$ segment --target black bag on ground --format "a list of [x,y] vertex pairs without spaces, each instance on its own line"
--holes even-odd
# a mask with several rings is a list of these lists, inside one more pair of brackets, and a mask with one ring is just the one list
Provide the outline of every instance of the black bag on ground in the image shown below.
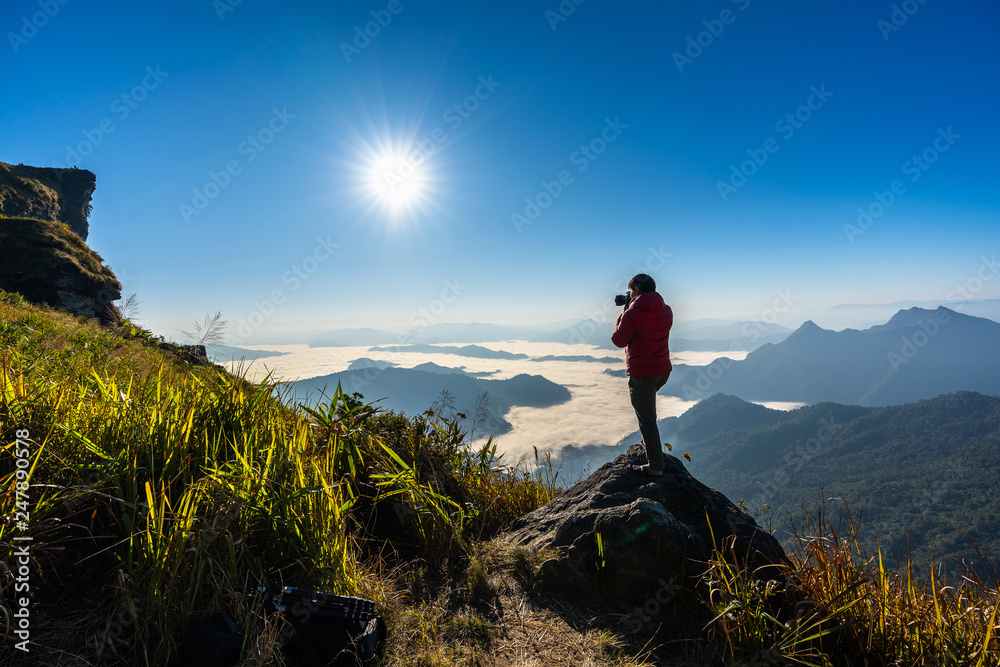
[[[375,667],[385,651],[386,629],[384,621],[375,611],[375,602],[368,600],[286,587],[278,595],[263,595],[264,611],[269,614],[280,613],[288,624],[282,641],[284,654],[292,665],[299,667]],[[175,665],[179,667],[233,667],[238,663],[244,635],[244,627],[225,614],[216,614],[191,624]]]
[[375,611],[374,601],[286,587],[272,599],[274,610],[282,613],[293,631],[284,643],[285,654],[299,667],[372,667],[378,663],[384,651],[386,632],[385,623]]

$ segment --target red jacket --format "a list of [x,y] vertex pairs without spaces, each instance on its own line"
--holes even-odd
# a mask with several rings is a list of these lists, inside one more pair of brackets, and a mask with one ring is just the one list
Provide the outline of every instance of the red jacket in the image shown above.
[[640,377],[653,377],[668,374],[672,368],[669,358],[668,337],[673,321],[672,310],[664,301],[661,295],[655,291],[641,294],[630,302],[629,306],[618,318],[615,330],[612,335],[612,342],[618,347],[626,347],[626,371],[629,376]]

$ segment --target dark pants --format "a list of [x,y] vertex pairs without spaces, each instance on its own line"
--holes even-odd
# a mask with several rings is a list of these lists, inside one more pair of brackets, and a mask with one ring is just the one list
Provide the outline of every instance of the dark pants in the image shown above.
[[664,462],[656,419],[656,393],[668,380],[670,373],[661,376],[649,377],[630,377],[628,383],[630,400],[637,417],[649,465],[652,470],[663,470]]

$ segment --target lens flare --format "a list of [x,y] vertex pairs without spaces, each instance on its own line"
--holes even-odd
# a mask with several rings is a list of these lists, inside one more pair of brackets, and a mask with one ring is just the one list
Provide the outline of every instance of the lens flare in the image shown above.
[[390,151],[371,156],[367,169],[368,185],[371,197],[393,211],[416,207],[425,201],[428,195],[426,175],[421,167],[426,161],[419,152],[410,153]]

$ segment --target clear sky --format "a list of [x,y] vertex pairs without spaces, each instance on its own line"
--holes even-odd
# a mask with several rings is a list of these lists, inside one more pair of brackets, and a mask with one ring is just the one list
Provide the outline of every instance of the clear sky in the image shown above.
[[165,336],[218,309],[231,322],[253,322],[256,337],[298,328],[380,327],[394,330],[439,322],[521,323],[586,317],[608,304],[625,279],[646,267],[680,319],[735,315],[758,316],[789,292],[798,310],[842,304],[1000,297],[1000,270],[988,260],[1000,253],[999,122],[1000,7],[993,1],[677,2],[527,1],[488,3],[394,0],[359,2],[178,1],[167,3],[6,0],[0,9],[0,161],[41,166],[76,165],[98,174],[89,242],[144,304],[140,320]]

